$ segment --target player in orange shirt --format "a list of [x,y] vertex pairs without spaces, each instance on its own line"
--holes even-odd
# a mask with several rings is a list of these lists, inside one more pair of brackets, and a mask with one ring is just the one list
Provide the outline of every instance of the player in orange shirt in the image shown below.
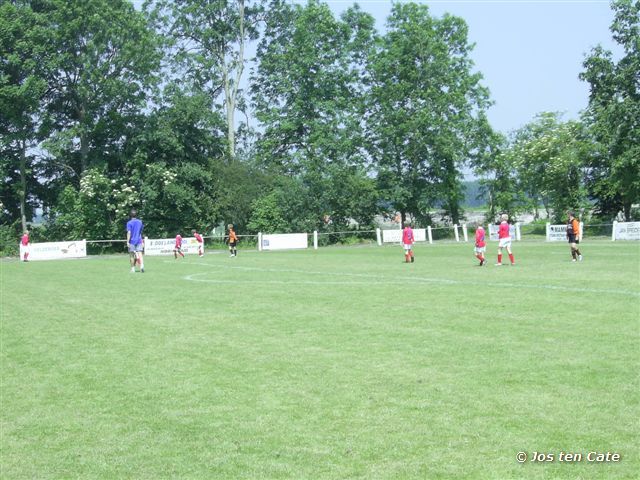
[[229,224],[228,227],[229,232],[227,237],[229,248],[230,253],[230,257],[236,257],[237,255],[237,247],[236,249],[238,238],[234,230],[233,224]]
[[569,212],[569,220],[567,226],[567,238],[570,245],[572,258],[572,262],[582,261],[582,256],[580,251],[578,245],[580,241],[580,226],[579,222],[575,217],[572,212]]

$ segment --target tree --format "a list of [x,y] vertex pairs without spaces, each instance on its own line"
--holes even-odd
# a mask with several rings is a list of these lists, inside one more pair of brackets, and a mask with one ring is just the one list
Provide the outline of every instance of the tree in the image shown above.
[[[257,66],[253,76],[252,97],[258,119],[264,131],[259,141],[259,159],[268,171],[281,175],[292,175],[301,180],[310,197],[318,228],[323,226],[323,215],[332,216],[335,225],[346,225],[349,218],[374,215],[375,203],[368,192],[371,181],[367,179],[366,152],[363,147],[363,110],[364,88],[362,81],[365,57],[373,38],[373,18],[354,7],[336,19],[327,5],[311,0],[306,6],[275,2],[267,19],[265,32],[257,52]],[[350,192],[340,191],[346,185],[350,186]],[[349,194],[354,201],[345,201]]]
[[228,156],[232,161],[236,156],[236,131],[235,112],[243,102],[240,86],[245,67],[247,43],[258,37],[257,26],[263,10],[260,1],[251,3],[244,0],[218,0],[206,2],[199,0],[189,0],[177,2],[170,0],[145,1],[145,8],[152,11],[153,16],[164,33],[172,38],[171,44],[179,71],[203,91],[208,93],[210,106],[214,106],[222,92],[224,109],[226,120]]
[[48,85],[45,122],[53,134],[45,146],[58,162],[66,166],[60,175],[73,175],[77,185],[86,169],[106,166],[110,172],[119,170],[123,160],[121,154],[123,146],[133,133],[131,127],[135,125],[142,109],[146,107],[149,91],[155,85],[161,57],[158,38],[148,25],[143,15],[135,10],[130,2],[123,0],[96,0],[89,2],[69,2],[65,0],[45,0],[32,3],[46,17],[52,36],[47,59]]
[[467,40],[467,26],[462,19],[449,15],[438,19],[431,16],[426,5],[398,3],[394,5],[387,21],[387,32],[379,43],[378,47],[369,57],[369,110],[367,116],[369,150],[377,168],[380,188],[394,209],[401,212],[403,222],[407,213],[425,223],[429,222],[429,210],[440,203],[453,223],[458,223],[461,216],[460,202],[463,198],[461,167],[467,162],[473,162],[487,146],[485,142],[490,132],[484,113],[490,104],[488,90],[481,85],[482,75],[472,72],[473,64],[469,56],[473,47]]
[[583,116],[597,147],[589,160],[588,186],[590,195],[595,199],[598,213],[611,219],[621,212],[626,220],[631,220],[631,206],[640,201],[640,3],[632,0],[613,0],[614,19],[610,29],[616,42],[622,46],[624,56],[616,63],[611,52],[599,46],[593,49],[583,64],[585,70],[579,77],[590,84],[589,104]]
[[27,228],[27,221],[31,220],[36,203],[33,195],[38,188],[36,159],[31,150],[36,146],[39,138],[40,102],[47,88],[43,63],[48,39],[43,17],[34,12],[28,4],[0,3],[0,59],[0,102],[0,171],[2,182],[0,197],[12,223],[18,218],[23,231]]
[[516,169],[517,163],[517,157],[507,138],[498,133],[492,133],[489,144],[492,146],[476,159],[474,166],[476,174],[482,177],[480,181],[480,191],[488,199],[486,216],[488,221],[495,222],[500,213],[506,213],[513,219],[526,208],[525,195]]
[[540,201],[544,205],[548,217],[553,216],[555,221],[564,221],[568,210],[579,211],[586,207],[585,173],[584,165],[586,154],[591,146],[586,142],[582,124],[576,121],[561,122],[561,114],[546,112],[539,115],[531,122],[516,132],[510,149],[521,190],[526,195],[528,207],[536,212]]

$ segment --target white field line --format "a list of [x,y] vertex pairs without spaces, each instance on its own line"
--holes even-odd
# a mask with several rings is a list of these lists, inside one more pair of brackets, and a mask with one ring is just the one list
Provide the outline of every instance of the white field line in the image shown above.
[[[206,279],[198,278],[204,275],[208,275],[213,272],[204,272],[192,274],[183,277],[183,280],[207,283],[222,284],[267,284],[290,285],[374,285],[391,285],[395,284],[406,285],[410,283],[422,284],[461,285],[507,288],[513,288],[560,291],[584,293],[593,293],[612,294],[640,298],[640,292],[636,291],[620,289],[601,289],[547,285],[525,284],[502,282],[482,282],[426,277],[405,277],[400,280],[379,275],[336,272],[322,272],[288,269],[282,269],[223,265],[198,262],[191,262],[184,265],[201,265],[214,268],[223,268],[236,270],[272,273],[288,273],[308,275],[330,276],[348,278],[361,279],[363,280],[338,280],[334,281],[328,280],[321,281],[307,280],[264,280]],[[507,265],[500,268],[512,268]]]

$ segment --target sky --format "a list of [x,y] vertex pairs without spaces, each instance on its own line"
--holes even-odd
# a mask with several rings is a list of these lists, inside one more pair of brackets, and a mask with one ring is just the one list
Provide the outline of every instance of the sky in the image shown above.
[[[464,18],[469,27],[469,42],[477,44],[471,55],[477,70],[484,76],[483,84],[489,88],[494,105],[487,113],[493,128],[505,133],[518,129],[534,119],[536,114],[546,111],[563,112],[565,120],[578,118],[580,111],[587,107],[589,92],[588,85],[577,77],[583,70],[582,63],[586,53],[599,44],[619,55],[620,50],[612,39],[609,29],[613,16],[609,2],[600,0],[413,0],[417,3],[427,4],[432,15],[438,17],[448,13]],[[374,16],[378,32],[383,33],[392,4],[389,0],[359,0],[359,4],[362,10]],[[355,2],[345,0],[324,0],[338,15]]]

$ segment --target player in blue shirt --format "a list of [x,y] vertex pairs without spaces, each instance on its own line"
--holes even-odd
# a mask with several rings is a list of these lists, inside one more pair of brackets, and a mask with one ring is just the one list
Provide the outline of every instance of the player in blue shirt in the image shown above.
[[144,273],[143,250],[143,237],[142,239],[143,224],[141,220],[137,218],[137,213],[135,209],[132,209],[130,213],[130,219],[127,223],[126,227],[127,231],[127,243],[130,257],[131,273],[135,272],[136,261],[140,267],[140,272]]

